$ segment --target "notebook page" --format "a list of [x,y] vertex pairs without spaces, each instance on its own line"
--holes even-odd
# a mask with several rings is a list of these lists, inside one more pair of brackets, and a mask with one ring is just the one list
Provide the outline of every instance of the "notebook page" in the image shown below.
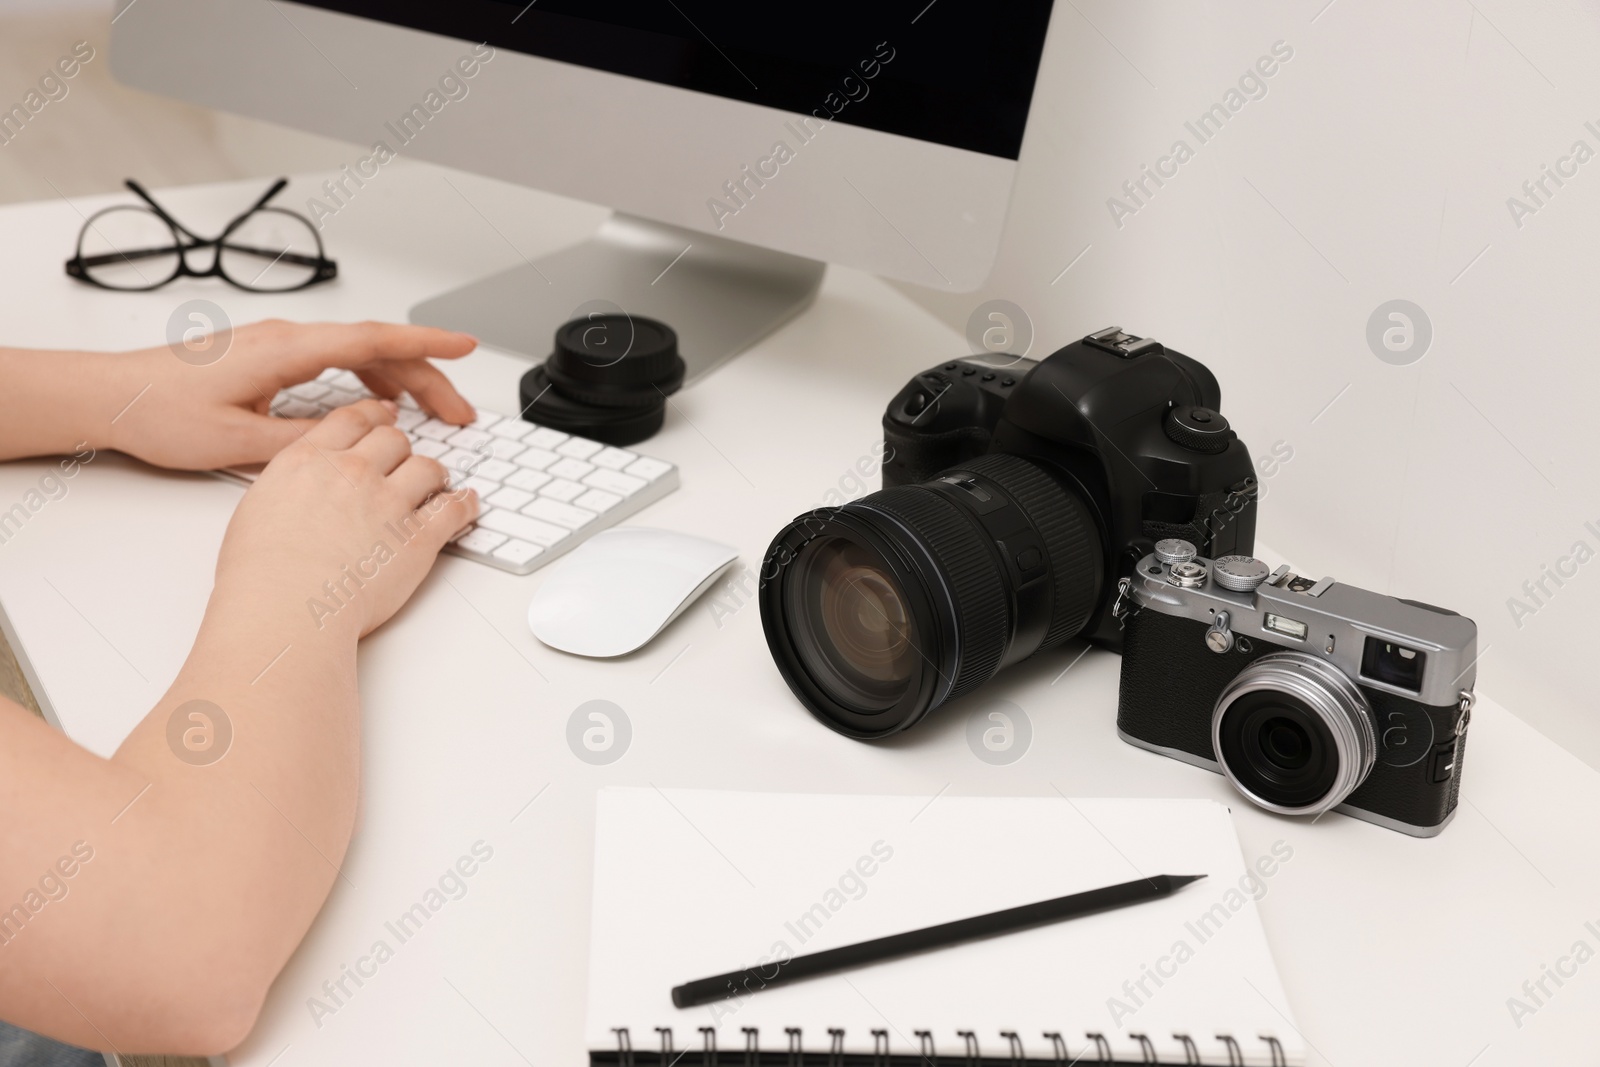
[[[1207,800],[852,796],[609,788],[598,797],[587,1037],[591,1050],[616,1048],[615,1027],[627,1027],[635,1050],[659,1048],[658,1027],[670,1027],[675,1049],[702,1047],[701,1027],[714,1027],[719,1049],[743,1048],[746,1028],[757,1028],[763,1049],[783,1049],[788,1028],[799,1028],[807,1051],[827,1051],[830,1030],[843,1030],[845,1051],[871,1053],[874,1030],[886,1031],[891,1053],[916,1053],[926,1031],[940,1055],[963,1055],[970,1030],[985,1057],[1010,1054],[1003,1032],[1015,1032],[1029,1058],[1055,1059],[1048,1033],[1060,1033],[1069,1059],[1095,1047],[1091,1034],[1102,1034],[1117,1058],[1141,1062],[1141,1034],[1163,1062],[1185,1063],[1184,1034],[1205,1063],[1229,1064],[1228,1034],[1250,1065],[1274,1062],[1264,1034],[1277,1038],[1289,1063],[1303,1063],[1303,1051],[1251,897],[1270,886],[1270,875],[1249,875],[1225,807]],[[671,1005],[670,989],[682,982],[886,935],[1159,873],[1209,875],[1164,899],[680,1010]],[[1249,859],[1272,874],[1293,852],[1282,844],[1279,856]]]

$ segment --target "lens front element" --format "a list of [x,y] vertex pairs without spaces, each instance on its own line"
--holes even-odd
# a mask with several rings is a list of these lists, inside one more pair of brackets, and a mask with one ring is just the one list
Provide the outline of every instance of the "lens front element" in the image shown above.
[[1287,814],[1318,814],[1336,806],[1366,778],[1375,761],[1377,745],[1372,713],[1362,692],[1338,669],[1305,653],[1285,652],[1264,656],[1243,669],[1221,692],[1213,713],[1212,742],[1223,772],[1242,794],[1265,809]]
[[808,670],[825,686],[862,711],[879,712],[895,706],[915,674],[915,626],[898,583],[876,555],[862,545],[839,537],[823,537],[808,543],[786,575],[787,590],[784,603],[797,648]]

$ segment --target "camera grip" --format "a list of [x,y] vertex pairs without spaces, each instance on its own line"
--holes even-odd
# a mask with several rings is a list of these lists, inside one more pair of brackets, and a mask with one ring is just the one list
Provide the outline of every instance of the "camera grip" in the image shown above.
[[882,421],[886,449],[882,472],[882,488],[926,482],[951,467],[972,459],[987,452],[992,436],[987,426],[967,425],[935,433],[910,431],[900,422],[886,415]]

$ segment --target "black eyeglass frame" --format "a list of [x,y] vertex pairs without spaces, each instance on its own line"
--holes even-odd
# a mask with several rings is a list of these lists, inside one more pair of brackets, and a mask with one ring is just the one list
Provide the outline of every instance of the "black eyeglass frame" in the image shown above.
[[[288,184],[288,178],[280,178],[248,209],[232,220],[217,238],[202,238],[177,221],[136,180],[128,179],[124,183],[170,231],[174,242],[168,247],[112,252],[86,258],[83,254],[84,240],[100,217],[114,211],[139,210],[136,206],[118,205],[103,209],[87,219],[79,235],[76,253],[65,265],[66,274],[78,280],[109,291],[146,292],[162,287],[181,277],[219,277],[229,284],[244,291],[270,293],[294,292],[337,278],[337,263],[326,257],[320,234],[305,216],[290,210],[266,205]],[[316,257],[287,252],[273,254],[270,250],[228,243],[228,238],[252,217],[261,213],[285,214],[304,223],[316,242]],[[260,288],[229,276],[222,266],[224,249],[270,257],[273,264],[283,262],[313,269],[312,275],[300,284],[283,288]],[[143,286],[109,286],[91,275],[92,268],[174,254],[178,256],[174,271],[162,280]],[[205,270],[196,270],[189,264],[188,253],[209,248],[215,250],[211,266]]]

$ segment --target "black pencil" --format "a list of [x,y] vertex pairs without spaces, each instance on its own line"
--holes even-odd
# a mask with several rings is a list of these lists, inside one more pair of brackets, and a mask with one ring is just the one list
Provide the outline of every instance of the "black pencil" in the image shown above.
[[1166,895],[1206,875],[1162,875],[1099,888],[792,958],[783,961],[688,982],[672,989],[673,1004],[680,1008],[691,1007],[845,969],[877,963],[902,956],[949,947],[959,943],[996,936],[1136,904]]

